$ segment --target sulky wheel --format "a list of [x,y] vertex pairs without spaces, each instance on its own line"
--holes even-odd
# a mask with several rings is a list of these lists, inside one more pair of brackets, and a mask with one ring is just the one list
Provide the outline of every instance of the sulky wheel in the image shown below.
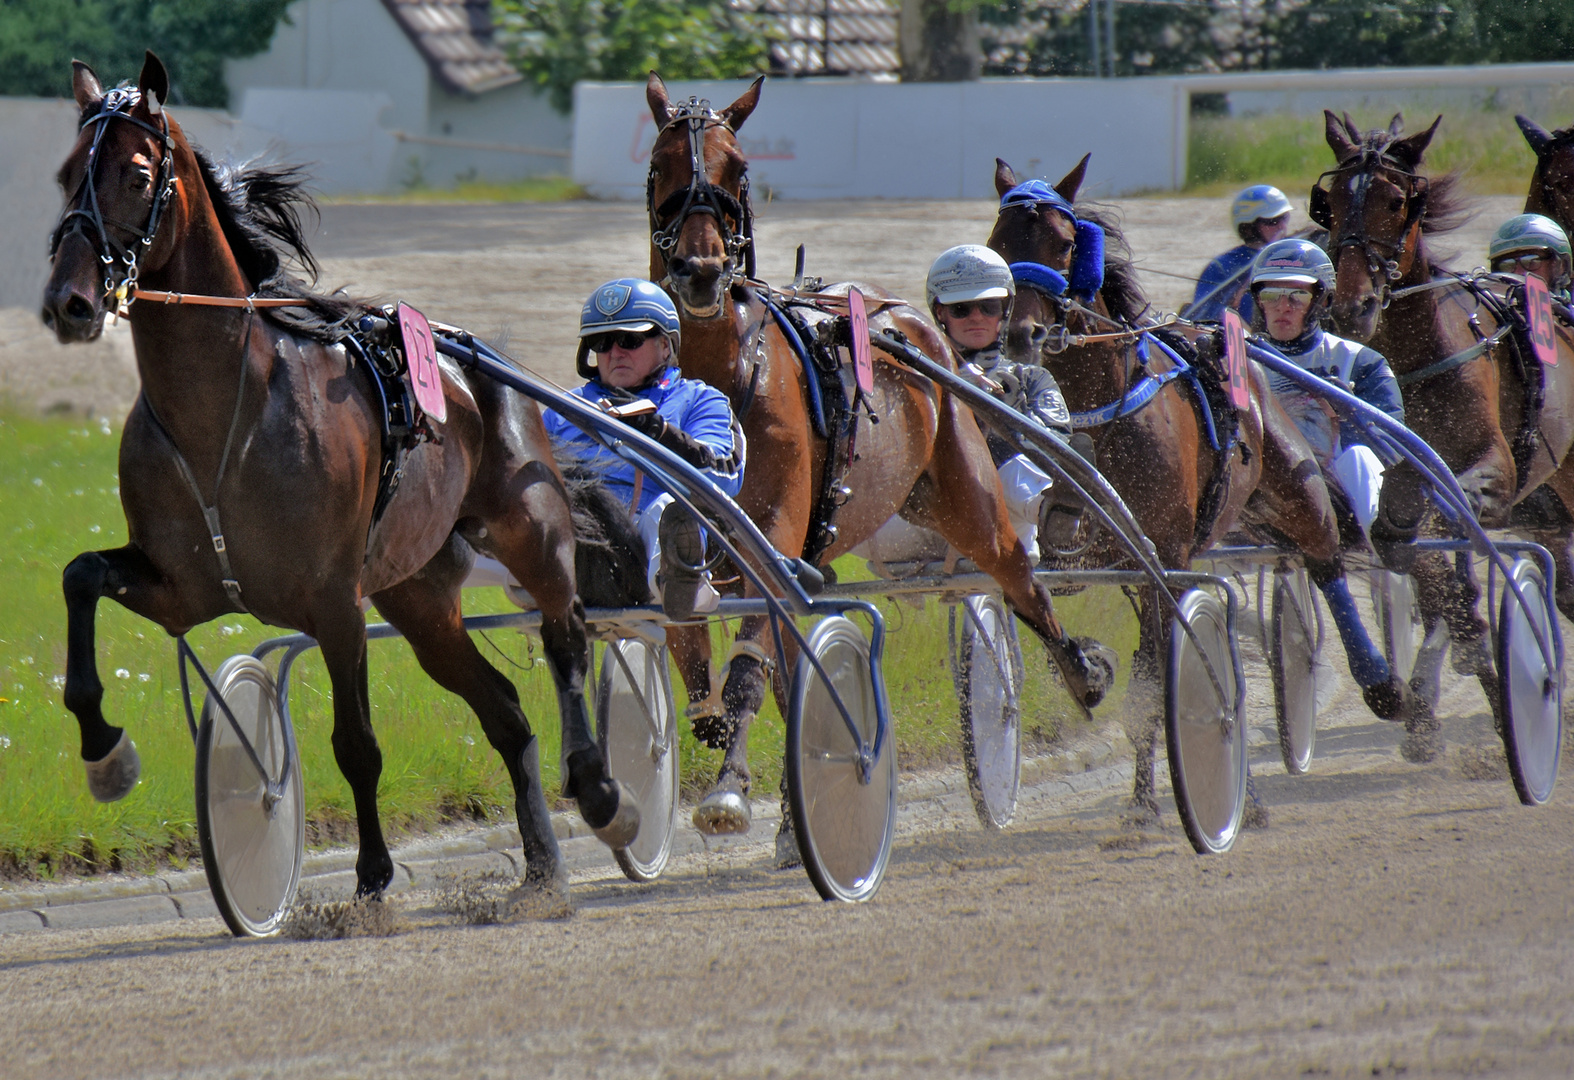
[[1508,588],[1503,589],[1496,657],[1503,705],[1501,733],[1513,783],[1523,805],[1540,806],[1550,799],[1557,778],[1562,736],[1561,663],[1549,667],[1536,640],[1536,628],[1554,648],[1552,618],[1546,599],[1544,578],[1538,566],[1529,559],[1519,559],[1510,571],[1527,604],[1522,608]]
[[990,595],[970,596],[951,609],[950,630],[954,659],[953,673],[960,706],[963,753],[969,789],[978,818],[986,828],[1005,828],[1014,815],[1021,769],[1020,694],[1025,669],[1014,622],[1000,598]]
[[665,649],[636,638],[608,642],[604,649],[596,699],[598,734],[610,775],[635,792],[640,813],[640,827],[636,840],[613,854],[628,879],[649,882],[658,877],[669,859],[676,827],[679,778],[678,731]]
[[1294,776],[1308,771],[1315,745],[1317,701],[1316,673],[1317,647],[1316,616],[1308,577],[1303,568],[1290,572],[1276,572],[1267,653],[1275,700],[1277,726],[1282,757],[1287,771]]
[[1247,736],[1243,714],[1244,704],[1225,609],[1215,597],[1195,588],[1181,597],[1180,608],[1201,645],[1224,694],[1222,699],[1195,644],[1178,623],[1172,623],[1166,678],[1166,726],[1167,748],[1175,799],[1186,833],[1198,854],[1225,852],[1232,846],[1240,826],[1245,801],[1247,773]]
[[[787,718],[785,772],[800,854],[809,877],[823,899],[862,902],[878,891],[890,853],[896,816],[896,752],[888,717],[880,717],[872,678],[869,645],[859,628],[844,616],[830,616],[816,625],[807,644],[829,680],[829,686],[804,656],[799,659],[792,686]],[[859,748],[872,755],[878,736],[883,744],[866,772],[859,766]],[[834,686],[858,734],[856,740],[830,691]]]
[[273,680],[264,664],[250,655],[236,655],[225,661],[214,676],[214,685],[228,707],[228,715],[210,693],[203,707],[196,748],[196,812],[205,871],[219,912],[235,936],[263,937],[276,932],[297,895],[305,843],[304,797],[297,750],[289,721],[279,711]]
[[1426,636],[1417,603],[1415,581],[1409,576],[1378,569],[1373,571],[1373,603],[1378,624],[1381,630],[1385,657],[1393,674],[1401,680],[1408,681],[1412,674],[1419,649]]

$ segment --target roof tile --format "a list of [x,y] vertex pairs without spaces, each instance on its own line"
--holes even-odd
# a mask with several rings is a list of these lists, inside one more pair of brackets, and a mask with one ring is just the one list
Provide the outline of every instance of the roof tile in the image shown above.
[[424,58],[434,78],[447,89],[456,93],[476,95],[520,81],[522,77],[492,40],[490,0],[381,0],[384,5]]

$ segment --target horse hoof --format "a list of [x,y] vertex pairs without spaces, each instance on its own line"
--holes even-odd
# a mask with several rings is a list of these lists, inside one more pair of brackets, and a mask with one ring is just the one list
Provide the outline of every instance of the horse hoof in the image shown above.
[[1451,643],[1451,663],[1456,673],[1468,677],[1492,673],[1492,661],[1484,634],[1478,634],[1474,638],[1462,641],[1457,639]]
[[89,789],[94,799],[101,803],[110,803],[122,799],[134,789],[140,776],[140,758],[135,745],[124,731],[115,747],[101,760],[94,762],[84,762]]
[[569,882],[566,872],[560,872],[550,877],[537,879],[527,878],[507,895],[506,909],[510,919],[551,920],[569,918],[573,913]]
[[616,781],[618,796],[617,810],[610,821],[594,830],[595,835],[612,850],[617,851],[627,848],[638,835],[640,820],[639,808],[633,791],[620,781]]
[[752,820],[751,808],[746,796],[734,788],[717,788],[707,795],[696,807],[692,816],[692,822],[697,831],[706,835],[742,835],[749,831]]
[[1444,743],[1441,733],[1441,726],[1434,718],[1412,718],[1406,722],[1406,735],[1401,744],[1401,754],[1405,761],[1417,764],[1426,764],[1435,760],[1442,752]]
[[1071,639],[1074,650],[1074,661],[1084,678],[1086,687],[1082,697],[1084,706],[1090,710],[1100,704],[1114,684],[1115,671],[1118,660],[1114,651],[1090,636]]
[[1269,828],[1270,819],[1267,807],[1260,801],[1249,799],[1244,804],[1240,828],[1244,830],[1265,830]]
[[1363,699],[1374,714],[1382,720],[1402,722],[1407,721],[1415,712],[1418,699],[1408,686],[1396,677],[1391,677],[1388,682],[1362,688]]
[[787,870],[802,867],[802,860],[795,833],[789,818],[784,818],[775,837],[775,867],[779,870]]

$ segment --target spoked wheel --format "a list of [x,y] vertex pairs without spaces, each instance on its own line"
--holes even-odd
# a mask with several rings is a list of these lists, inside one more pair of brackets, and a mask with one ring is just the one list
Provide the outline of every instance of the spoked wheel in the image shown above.
[[1413,577],[1379,569],[1374,571],[1373,599],[1376,617],[1381,630],[1385,655],[1393,675],[1406,682],[1410,679],[1420,647],[1426,637],[1416,598],[1416,589]]
[[960,705],[963,753],[970,793],[980,822],[987,828],[1005,828],[1014,817],[1021,767],[1020,722],[1020,690],[1024,676],[1024,665],[1014,620],[999,597],[984,595],[968,597],[950,611],[950,633],[954,658],[953,674]]
[[1547,606],[1544,577],[1534,561],[1520,558],[1510,570],[1527,604],[1522,609],[1508,588],[1503,589],[1496,656],[1503,707],[1501,730],[1507,760],[1516,791],[1523,805],[1540,806],[1550,799],[1557,777],[1562,737],[1561,686],[1561,664],[1548,665],[1536,640],[1535,629],[1539,629],[1550,645],[1555,615]]
[[[883,879],[894,833],[896,805],[896,753],[888,717],[879,716],[871,673],[869,645],[859,628],[844,616],[822,619],[808,638],[809,649],[829,679],[829,686],[804,656],[800,658],[794,677],[787,716],[785,769],[798,846],[806,871],[819,894],[826,900],[863,901],[873,896]],[[865,775],[859,764],[859,744],[871,754],[883,729],[883,746]],[[856,740],[830,691],[834,686],[857,732]]]
[[1242,689],[1236,675],[1235,658],[1224,606],[1213,596],[1195,588],[1181,597],[1180,608],[1192,628],[1224,692],[1222,700],[1205,666],[1204,656],[1178,623],[1172,623],[1166,678],[1166,731],[1168,756],[1176,805],[1188,836],[1196,851],[1203,854],[1227,851],[1238,834],[1244,807],[1247,771],[1247,736],[1243,715]]
[[1308,771],[1315,747],[1317,702],[1316,667],[1317,629],[1309,580],[1303,568],[1290,572],[1275,572],[1272,612],[1269,635],[1268,661],[1274,690],[1277,726],[1282,757],[1287,771],[1294,776]]
[[640,812],[640,827],[636,839],[628,847],[613,853],[626,876],[636,882],[650,882],[660,875],[669,858],[676,827],[679,778],[678,731],[665,649],[636,638],[607,642],[603,655],[596,700],[598,735],[610,775],[634,791]]
[[250,655],[234,655],[215,674],[214,685],[228,707],[229,716],[210,693],[203,706],[196,747],[196,813],[205,870],[218,911],[235,936],[268,936],[277,931],[295,898],[301,872],[305,842],[304,801],[299,758],[290,724],[278,709],[273,680],[264,664]]

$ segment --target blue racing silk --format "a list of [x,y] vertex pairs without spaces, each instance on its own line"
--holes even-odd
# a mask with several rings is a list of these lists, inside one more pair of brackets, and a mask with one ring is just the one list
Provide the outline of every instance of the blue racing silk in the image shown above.
[[[1222,254],[1210,262],[1200,277],[1188,317],[1195,321],[1221,322],[1228,301],[1239,290],[1244,290],[1247,284],[1247,269],[1260,250],[1243,244]],[[1248,289],[1243,293],[1236,309],[1247,326],[1251,325],[1253,307],[1250,293]],[[1237,276],[1235,281],[1221,288],[1233,276]]]
[[[745,455],[745,440],[725,394],[698,380],[683,378],[678,367],[670,366],[644,387],[629,392],[654,402],[662,419],[713,450],[717,464],[704,472],[727,496],[735,498],[741,487]],[[548,436],[605,469],[604,480],[613,493],[627,504],[632,502],[635,485],[634,468],[605,449],[582,430],[552,410],[543,410],[542,417]],[[647,475],[640,486],[639,505],[630,508],[636,515],[665,491]],[[591,403],[599,403],[609,396],[608,389],[594,379],[571,392]]]

